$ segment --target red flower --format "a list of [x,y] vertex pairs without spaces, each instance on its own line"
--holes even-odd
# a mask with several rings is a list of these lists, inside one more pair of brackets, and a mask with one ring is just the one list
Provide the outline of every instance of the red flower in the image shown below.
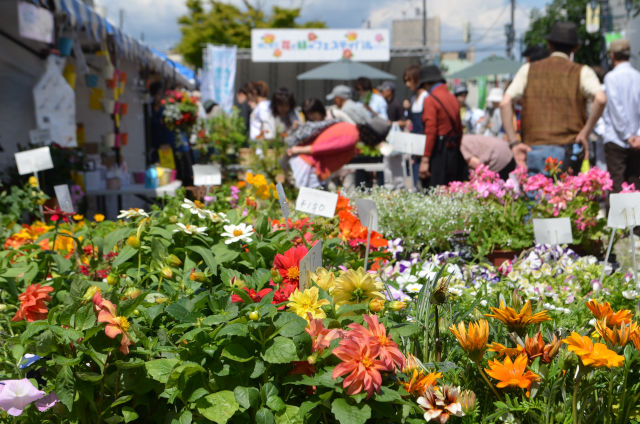
[[[339,228],[340,234],[340,238],[348,242],[350,246],[354,248],[361,244],[366,244],[368,230],[367,227],[362,224],[359,218],[347,210],[343,210],[338,215],[340,219]],[[387,240],[382,237],[382,235],[372,230],[370,238],[370,247],[375,248],[386,247],[388,244]]]
[[93,296],[94,310],[97,315],[97,322],[106,323],[105,334],[110,338],[114,339],[118,334],[122,334],[120,350],[125,355],[129,353],[129,345],[134,344],[128,332],[130,327],[130,324],[124,316],[117,316],[116,306],[111,302],[103,298],[98,290]]
[[[273,267],[278,271],[282,278],[284,285],[291,284],[295,285],[294,289],[298,287],[299,281],[299,264],[301,259],[307,254],[308,250],[305,246],[299,246],[297,247],[292,247],[283,254],[277,254],[274,259]],[[292,289],[289,294],[293,293]],[[283,300],[288,300],[288,298]]]
[[[246,287],[242,287],[248,294],[251,299],[256,303],[260,302],[264,296],[271,292],[272,290],[271,288],[267,288],[263,289],[256,293],[255,289],[249,289]],[[233,293],[232,298],[232,302],[237,302],[242,303],[245,301],[239,296]]]
[[340,329],[332,329],[330,330],[325,328],[321,319],[317,319],[312,318],[311,313],[307,313],[309,317],[309,322],[307,327],[305,330],[310,336],[312,340],[312,352],[316,352],[320,353],[330,345],[331,341],[337,338],[342,338],[344,335],[344,331]]
[[21,302],[19,309],[11,320],[14,321],[19,321],[25,319],[29,322],[47,319],[48,309],[44,302],[52,300],[48,293],[52,292],[55,288],[48,286],[42,286],[37,283],[27,287],[24,293],[20,294],[18,298]]

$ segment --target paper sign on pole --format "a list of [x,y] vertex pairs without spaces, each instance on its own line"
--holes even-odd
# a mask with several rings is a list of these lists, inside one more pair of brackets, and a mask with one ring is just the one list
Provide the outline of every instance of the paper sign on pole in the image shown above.
[[53,164],[49,148],[48,146],[39,148],[15,153],[14,155],[19,174],[24,175],[34,173],[53,168]]
[[[378,221],[377,206],[374,200],[367,199],[353,199],[357,209],[357,214],[362,224],[363,225],[367,226],[369,230],[378,232]],[[368,223],[372,223],[369,226]]]
[[235,97],[234,85],[236,74],[236,66],[237,46],[216,46],[208,44],[203,52],[203,70],[201,80],[201,85],[202,101],[213,100],[226,112],[231,114]]
[[220,166],[216,164],[209,165],[193,165],[193,176],[194,186],[216,186],[222,184]]
[[426,135],[422,134],[416,134],[399,131],[394,131],[389,133],[389,141],[394,151],[414,155],[420,156],[424,155],[426,140]]
[[68,213],[73,213],[74,209],[70,193],[69,188],[67,184],[59,185],[54,186],[54,189],[57,200],[61,210]]
[[18,22],[19,32],[21,37],[30,39],[45,43],[53,43],[54,25],[54,17],[52,12],[46,9],[27,2],[20,1],[18,4]]
[[305,187],[301,187],[296,202],[296,210],[305,213],[317,215],[331,218],[334,216],[338,198],[338,194],[328,192]]
[[573,243],[573,238],[570,219],[567,217],[562,218],[533,219],[534,233],[535,240],[537,244],[547,244],[552,245]]
[[640,225],[640,192],[635,192],[633,193],[616,193],[610,195],[610,207],[608,217],[608,226],[612,228],[623,229],[638,226]]
[[309,276],[309,272],[315,272],[317,268],[322,267],[322,241],[318,240],[315,244],[300,261],[299,266],[299,283],[301,292],[311,287],[311,282]]
[[36,145],[46,145],[50,144],[52,140],[51,137],[51,133],[49,129],[34,129],[29,131],[29,136],[31,144]]

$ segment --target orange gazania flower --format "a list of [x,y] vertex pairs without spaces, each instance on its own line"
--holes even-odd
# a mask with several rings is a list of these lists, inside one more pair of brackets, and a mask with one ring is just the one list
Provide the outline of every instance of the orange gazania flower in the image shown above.
[[595,326],[596,332],[608,343],[613,346],[624,347],[630,340],[632,342],[631,335],[640,330],[640,327],[634,322],[623,321],[620,326],[608,327],[606,320],[597,320]]
[[637,327],[636,327],[635,331],[632,332],[630,337],[634,345],[637,350],[640,350],[640,326],[639,326]]
[[335,356],[343,361],[335,367],[332,373],[332,378],[335,379],[346,374],[350,374],[343,380],[343,386],[346,390],[347,394],[352,395],[359,393],[363,390],[367,392],[367,398],[380,390],[382,379],[380,372],[386,370],[386,366],[378,357],[378,353],[375,346],[360,340],[356,341],[355,339],[348,338],[342,340],[340,344],[332,352]]
[[481,320],[476,322],[470,322],[467,330],[464,325],[464,321],[460,322],[457,327],[455,326],[448,327],[457,339],[460,345],[467,353],[472,360],[476,362],[481,361],[487,347],[487,343],[489,331],[488,322],[485,320]]
[[527,325],[539,323],[552,319],[547,315],[547,311],[545,310],[532,314],[531,302],[528,300],[519,313],[514,310],[513,308],[504,306],[506,305],[501,300],[500,308],[491,307],[493,314],[485,314],[485,316],[495,318],[503,322],[510,331],[514,331],[520,333]]
[[25,319],[30,322],[47,319],[48,311],[45,301],[49,301],[52,299],[49,295],[55,288],[48,286],[42,286],[37,283],[26,287],[25,292],[19,295],[18,298],[21,303],[18,310],[12,319],[12,321],[19,321]]
[[497,353],[499,357],[506,356],[513,358],[526,353],[522,346],[518,345],[514,348],[508,348],[501,344],[496,342],[492,342],[492,343],[488,345],[488,351]]
[[387,371],[394,371],[396,367],[400,368],[404,367],[405,359],[397,344],[387,337],[385,326],[379,323],[377,315],[363,315],[363,318],[368,325],[368,329],[359,324],[355,323],[348,325],[352,330],[349,335],[357,339],[363,339],[375,346],[379,353],[380,358],[387,368]]
[[612,327],[620,326],[623,322],[627,322],[631,321],[633,317],[633,313],[628,310],[620,310],[614,313],[609,303],[610,302],[599,303],[595,300],[589,300],[586,304],[595,318],[598,320],[606,320],[606,325]]
[[122,334],[120,350],[125,355],[129,353],[129,345],[134,344],[128,332],[130,327],[128,320],[122,316],[117,316],[116,307],[112,302],[102,298],[100,292],[96,292],[93,297],[94,309],[98,315],[97,320],[99,322],[106,323],[105,334],[109,337],[113,339],[119,334]]
[[438,372],[432,372],[425,375],[425,371],[414,356],[409,354],[406,359],[405,366],[402,371],[406,374],[411,376],[409,381],[400,381],[400,383],[408,393],[414,396],[422,396],[425,392],[428,389],[436,384],[438,379],[442,377],[442,373]]
[[485,370],[489,376],[500,381],[496,384],[498,388],[513,387],[519,387],[527,390],[526,395],[529,396],[529,392],[532,382],[540,380],[539,376],[531,371],[526,371],[528,358],[525,354],[521,354],[513,362],[510,357],[506,356],[503,364],[497,360],[489,361],[489,368]]
[[605,344],[599,343],[594,344],[588,336],[583,336],[573,331],[571,335],[561,341],[568,345],[568,350],[574,352],[581,360],[584,366],[601,367],[620,367],[624,361],[624,357],[617,354],[613,351],[608,349]]
[[529,362],[532,362],[535,358],[540,357],[541,362],[546,363],[550,363],[557,354],[561,344],[561,343],[554,333],[552,340],[548,343],[544,343],[541,332],[539,332],[532,338],[526,335],[524,343],[524,350],[529,358]]

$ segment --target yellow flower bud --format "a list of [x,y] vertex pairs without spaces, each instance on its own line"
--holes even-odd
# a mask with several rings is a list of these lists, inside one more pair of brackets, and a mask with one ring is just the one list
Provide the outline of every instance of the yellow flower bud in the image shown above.
[[197,271],[195,271],[191,273],[189,277],[191,281],[203,282],[206,280],[206,276],[203,272]]
[[249,315],[249,319],[253,321],[257,321],[260,317],[258,311],[253,310],[255,311],[250,312]]
[[117,284],[119,280],[119,276],[116,274],[110,273],[107,277],[107,282],[109,285],[113,285]]
[[172,279],[173,277],[173,271],[167,266],[166,266],[161,269],[161,273],[164,278],[168,279]]
[[135,249],[138,249],[140,246],[140,241],[138,237],[134,235],[130,235],[127,240],[127,244],[131,247]]
[[176,267],[180,266],[182,265],[182,261],[175,255],[173,254],[169,254],[165,259],[165,263],[171,266]]
[[375,313],[380,312],[384,309],[385,305],[385,301],[386,300],[377,298],[370,301],[369,306],[370,311],[374,312]]
[[133,299],[140,295],[141,294],[141,290],[138,288],[131,287],[126,290],[124,296],[125,299]]
[[390,306],[392,310],[397,312],[398,311],[403,310],[407,306],[405,302],[401,301],[393,301]]
[[82,298],[82,302],[87,302],[92,300],[96,292],[101,292],[100,288],[94,285],[90,287],[86,290],[86,291]]

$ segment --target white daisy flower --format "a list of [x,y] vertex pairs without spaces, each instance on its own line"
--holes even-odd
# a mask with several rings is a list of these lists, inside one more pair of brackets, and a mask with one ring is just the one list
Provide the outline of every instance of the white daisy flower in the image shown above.
[[209,211],[209,217],[213,223],[228,223],[229,221],[225,213],[219,212]]
[[117,217],[118,219],[127,218],[127,219],[137,217],[148,217],[149,215],[143,209],[137,208],[130,208],[132,209],[124,210],[120,210],[120,214]]
[[419,293],[422,289],[423,285],[418,283],[410,283],[412,284],[407,284],[404,288],[405,292],[410,293]]
[[238,225],[226,225],[223,227],[225,232],[221,234],[224,237],[226,237],[225,244],[230,244],[237,241],[251,242],[251,237],[254,233],[253,226],[242,223]]
[[195,202],[188,199],[184,199],[183,203],[181,205],[182,208],[189,210],[191,214],[196,215],[201,219],[204,219],[211,216],[211,211],[205,209],[205,205],[197,199]]
[[207,230],[207,227],[199,227],[195,225],[194,225],[178,223],[177,225],[179,228],[174,230],[174,232],[176,232],[181,231],[187,234],[205,234]]

